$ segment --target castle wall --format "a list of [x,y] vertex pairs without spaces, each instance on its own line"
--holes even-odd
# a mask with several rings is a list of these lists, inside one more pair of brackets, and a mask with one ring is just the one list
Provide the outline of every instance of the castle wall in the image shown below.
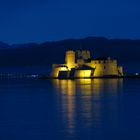
[[85,63],[83,59],[78,59],[77,61],[77,65],[80,66],[84,65]]
[[52,77],[57,78],[59,73],[60,68],[53,68],[51,74]]
[[123,67],[122,66],[118,66],[118,72],[119,76],[123,76],[124,75],[123,71]]
[[95,68],[94,76],[97,77],[111,75],[118,75],[118,71],[117,62],[116,60],[92,60],[91,63],[87,63],[87,65],[93,68]]
[[59,72],[60,71],[67,71],[69,70],[65,67],[57,67],[57,65],[53,65],[51,76],[54,78],[58,78]]
[[93,70],[76,70],[74,76],[76,78],[90,78],[92,76]]

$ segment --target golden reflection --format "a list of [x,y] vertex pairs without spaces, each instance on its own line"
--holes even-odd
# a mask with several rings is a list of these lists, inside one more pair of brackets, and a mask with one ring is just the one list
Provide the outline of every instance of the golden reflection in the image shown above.
[[92,94],[92,89],[93,85],[92,84],[92,80],[90,79],[77,79],[76,81],[76,85],[79,92],[80,90],[80,94]]
[[66,125],[68,132],[72,134],[73,132],[74,134],[75,124],[75,109],[76,111],[75,104],[75,96],[74,96],[76,92],[75,85],[76,87],[75,81],[73,80],[54,80],[53,82],[55,86],[56,92],[56,93],[60,95],[61,96],[58,96],[60,99],[62,118]]
[[[78,120],[82,127],[89,128],[92,126],[96,127],[101,127],[102,123],[103,121],[104,123],[104,118],[103,111],[104,113],[104,108],[109,109],[113,112],[111,117],[112,121],[111,125],[117,126],[116,125],[118,124],[114,123],[118,121],[113,121],[117,119],[118,114],[117,109],[118,111],[118,102],[119,98],[118,94],[122,91],[123,80],[121,79],[79,79],[75,80],[55,80],[53,81],[54,87],[59,99],[61,107],[61,111],[63,120],[65,122],[66,128],[70,134],[76,133],[76,129],[78,125]],[[103,103],[106,98],[109,99],[107,103]]]
[[61,80],[55,79],[57,80],[53,80],[53,83],[57,93],[65,94],[72,95],[70,94],[75,94],[76,91],[75,87],[76,89],[75,85],[76,87],[75,82],[74,80]]
[[76,94],[76,90],[78,90],[78,93],[83,94],[99,94],[103,92],[114,93],[118,93],[121,88],[122,90],[123,79],[85,79],[69,80],[61,80],[55,79],[57,80],[53,80],[53,83],[57,93],[59,92],[63,94]]
[[93,79],[92,84],[93,84],[94,92],[95,94],[99,94],[103,92],[107,92],[113,94],[114,93],[118,93],[119,90],[123,88],[122,87],[123,79],[102,79],[104,80],[100,79]]

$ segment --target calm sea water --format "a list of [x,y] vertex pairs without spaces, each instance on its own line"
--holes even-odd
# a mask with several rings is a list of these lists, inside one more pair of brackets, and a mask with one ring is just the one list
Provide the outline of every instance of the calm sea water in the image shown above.
[[78,80],[46,80],[6,81],[0,81],[0,140],[68,140],[134,140],[140,140],[140,80],[136,79],[120,80],[122,79],[96,79],[92,80],[88,79]]

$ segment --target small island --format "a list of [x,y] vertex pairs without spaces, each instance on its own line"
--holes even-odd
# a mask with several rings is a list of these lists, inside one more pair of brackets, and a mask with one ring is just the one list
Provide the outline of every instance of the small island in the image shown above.
[[65,59],[65,63],[63,64],[53,64],[52,68],[51,77],[52,78],[64,79],[68,79],[87,78],[120,78],[124,77],[123,68],[122,66],[119,66],[117,60],[113,59],[109,57],[100,57],[96,59],[93,59],[92,60],[90,51],[86,50],[79,50],[75,51],[71,50],[67,50],[69,51],[66,51]]

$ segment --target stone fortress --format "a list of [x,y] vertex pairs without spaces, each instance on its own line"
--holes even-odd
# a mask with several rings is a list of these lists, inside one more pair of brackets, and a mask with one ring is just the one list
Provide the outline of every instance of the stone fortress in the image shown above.
[[91,56],[90,51],[86,50],[79,50],[77,51],[70,50],[66,51],[65,59],[65,63],[63,64],[53,64],[52,69],[51,77],[56,78],[90,78],[99,77],[97,78],[106,77],[122,77],[123,75],[123,68],[122,66],[118,66],[117,61],[117,60],[112,59],[109,57],[102,57],[95,59],[91,59]]

